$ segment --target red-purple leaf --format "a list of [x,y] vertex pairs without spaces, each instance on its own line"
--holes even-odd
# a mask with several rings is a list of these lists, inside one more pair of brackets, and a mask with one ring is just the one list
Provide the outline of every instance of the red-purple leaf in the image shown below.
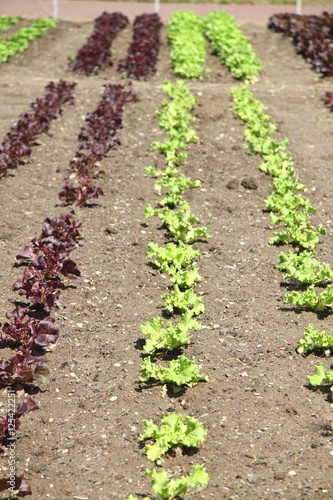
[[12,485],[8,478],[1,478],[0,481],[0,492],[7,490],[11,491],[12,493],[17,492],[16,495],[18,497],[23,497],[32,494],[30,485],[24,477],[23,473],[20,477],[16,476],[15,477],[15,484]]
[[21,347],[18,353],[7,361],[0,361],[0,385],[10,385],[12,386],[18,384],[22,385],[33,382],[35,378],[34,374],[33,365],[37,364],[37,368],[42,363],[47,363],[44,359],[35,357],[30,354],[30,351]]

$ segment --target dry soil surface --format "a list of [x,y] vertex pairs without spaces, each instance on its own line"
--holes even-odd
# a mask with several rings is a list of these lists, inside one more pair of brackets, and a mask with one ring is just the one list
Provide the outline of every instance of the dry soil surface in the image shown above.
[[[203,281],[194,289],[201,294],[207,311],[199,317],[204,329],[191,335],[191,344],[182,352],[197,361],[210,380],[177,393],[163,393],[161,386],[139,383],[139,367],[144,355],[140,326],[163,312],[161,296],[171,288],[169,278],[161,274],[146,256],[148,242],[155,241],[162,245],[169,241],[157,218],[144,219],[145,205],[159,201],[154,191],[155,179],[143,177],[146,165],[165,166],[161,154],[150,151],[153,141],[164,137],[155,114],[163,99],[161,84],[167,78],[175,82],[164,28],[157,74],[148,81],[132,81],[140,102],[125,105],[120,147],[101,162],[106,175],[98,181],[106,196],[77,212],[87,244],[71,254],[82,272],[82,280],[70,284],[61,294],[68,307],[53,313],[61,333],[56,346],[44,352],[51,375],[49,385],[29,386],[17,393],[18,404],[27,393],[41,408],[22,417],[17,443],[17,471],[30,481],[33,499],[125,499],[131,493],[139,497],[151,494],[150,481],[143,472],[151,467],[137,438],[144,431],[143,419],[152,418],[157,425],[163,416],[173,411],[201,419],[209,434],[197,451],[167,454],[163,466],[173,474],[187,474],[195,463],[204,464],[211,478],[207,489],[192,491],[187,498],[306,499],[333,499],[332,471],[333,463],[332,403],[328,392],[310,390],[306,379],[322,361],[329,368],[331,359],[312,354],[303,359],[295,350],[309,322],[321,330],[332,331],[332,314],[320,315],[283,305],[283,298],[288,286],[282,282],[278,255],[287,248],[267,245],[275,229],[263,208],[265,198],[272,192],[270,177],[259,171],[261,159],[248,151],[243,138],[245,125],[233,115],[229,89],[237,83],[209,49],[206,67],[212,71],[201,80],[187,83],[198,99],[194,125],[201,142],[190,145],[185,174],[203,185],[185,194],[201,224],[207,227],[213,238],[194,244],[203,256],[198,265]],[[131,38],[131,27],[119,34],[113,46],[114,66],[94,77],[72,75],[68,69],[68,57],[74,55],[90,34],[94,25],[61,22],[56,29],[1,66],[0,80],[1,96],[0,137],[5,135],[20,113],[27,111],[30,103],[43,95],[46,83],[63,79],[77,82],[74,106],[67,106],[51,128],[52,136],[43,135],[30,160],[1,180],[0,215],[0,297],[2,321],[18,299],[11,287],[23,270],[15,265],[16,252],[41,232],[43,219],[72,211],[57,199],[85,116],[97,106],[105,83],[127,81],[125,75],[116,72],[117,61],[124,57]],[[256,98],[264,103],[278,129],[277,138],[288,137],[297,172],[307,189],[307,196],[318,209],[312,217],[313,224],[324,224],[328,233],[317,248],[318,260],[332,264],[333,223],[332,142],[333,117],[321,100],[325,90],[333,90],[329,80],[322,80],[301,57],[297,56],[290,41],[252,21],[242,25],[264,67],[258,82],[250,86]],[[1,417],[7,413],[7,392],[1,389]],[[1,477],[7,474],[7,457],[1,455]]]

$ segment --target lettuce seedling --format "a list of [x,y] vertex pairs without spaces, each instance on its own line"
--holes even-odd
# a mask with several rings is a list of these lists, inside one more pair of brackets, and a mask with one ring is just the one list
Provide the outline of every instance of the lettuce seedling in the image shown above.
[[274,232],[274,237],[269,239],[269,244],[272,245],[281,243],[285,243],[287,244],[292,243],[304,248],[315,248],[319,241],[319,235],[326,235],[326,231],[321,225],[313,230],[309,229],[305,229],[304,231],[295,224],[290,224],[285,231]]
[[312,213],[316,211],[316,208],[312,207],[309,202],[303,209],[298,211],[294,210],[290,210],[288,207],[281,205],[278,216],[271,212],[270,216],[272,223],[277,224],[284,222],[288,227],[292,227],[296,226],[300,229],[309,228],[310,224],[308,221],[309,213]]
[[200,282],[203,278],[199,274],[199,269],[195,265],[189,270],[178,270],[174,267],[169,268],[170,277],[171,281],[180,288],[184,290],[192,288],[196,282]]
[[278,266],[278,270],[285,270],[286,274],[283,280],[290,279],[296,279],[308,285],[316,285],[321,284],[328,280],[333,276],[333,272],[328,264],[322,266],[317,259],[313,258],[316,252],[305,250],[298,255],[290,250],[288,252],[279,255],[280,263]]
[[198,250],[194,250],[191,246],[186,246],[182,241],[177,245],[171,242],[165,247],[160,247],[155,243],[152,242],[148,244],[148,250],[147,257],[150,258],[157,255],[155,263],[160,269],[162,273],[166,271],[173,275],[177,271],[181,270],[183,268],[188,268],[192,263],[195,258],[201,258],[201,254]]
[[333,285],[328,285],[326,290],[322,292],[317,297],[315,290],[315,286],[311,285],[302,295],[299,291],[294,291],[290,293],[285,294],[284,303],[285,305],[291,302],[300,307],[306,307],[316,312],[324,311],[327,307],[332,307],[333,301]]
[[261,123],[259,125],[262,129],[261,135],[258,135],[256,131],[252,133],[253,121],[246,129],[244,134],[244,138],[248,141],[249,145],[248,146],[251,152],[263,156],[273,154],[275,154],[280,151],[284,151],[287,147],[289,142],[287,138],[282,141],[276,141],[268,134],[272,128],[268,126],[269,122],[265,123]]
[[333,335],[327,334],[326,330],[320,332],[314,329],[313,324],[310,324],[309,327],[304,329],[304,338],[300,339],[299,344],[297,351],[304,356],[310,351],[321,348],[325,350],[329,349],[333,349]]
[[208,234],[206,228],[195,228],[191,225],[198,222],[198,219],[192,215],[189,202],[184,201],[181,206],[180,210],[176,212],[173,211],[167,207],[162,210],[152,208],[150,204],[145,208],[145,218],[148,218],[152,216],[156,216],[160,218],[163,223],[167,226],[170,234],[180,241],[187,243],[192,243],[198,239],[203,238],[212,238]]
[[264,203],[265,210],[269,210],[275,212],[283,213],[283,211],[292,211],[298,208],[302,208],[308,212],[314,213],[317,209],[311,205],[308,199],[301,195],[295,195],[292,191],[288,191],[288,192],[282,195],[275,193],[273,193],[267,197]]
[[[194,470],[189,476],[183,476],[179,479],[173,478],[169,481],[169,476],[163,467],[159,471],[146,469],[145,475],[153,476],[151,481],[153,492],[159,495],[156,500],[171,500],[177,497],[181,497],[187,492],[189,487],[194,488],[201,484],[201,487],[206,487],[209,481],[209,477],[204,467],[195,464]],[[127,500],[138,500],[136,496],[130,495]],[[143,500],[153,500],[149,497],[144,497]]]
[[333,370],[328,371],[330,372],[325,373],[325,366],[326,365],[322,364],[318,366],[315,365],[315,372],[313,376],[307,376],[310,384],[311,385],[315,387],[324,384],[322,383],[333,384]]
[[[30,355],[30,350],[27,350],[20,346],[20,351],[7,361],[0,360],[0,386],[7,386],[23,385],[31,383],[34,381],[47,383],[49,378],[49,370],[42,364],[47,362],[43,359]],[[36,365],[34,369],[32,365]]]
[[152,317],[151,321],[141,326],[141,332],[145,335],[149,335],[149,337],[146,341],[143,349],[150,354],[159,349],[174,349],[180,347],[181,345],[190,343],[189,330],[201,330],[201,323],[193,319],[191,313],[187,312],[182,317],[180,322],[174,328],[171,321],[167,322],[167,329],[162,328],[163,319],[160,317]]
[[292,192],[297,191],[304,191],[305,187],[298,179],[298,176],[294,176],[293,178],[289,177],[274,177],[272,181],[272,186],[275,190],[277,194],[281,195],[285,195],[287,192],[292,191]]
[[295,175],[294,163],[289,155],[284,151],[279,151],[262,156],[264,161],[259,167],[261,171],[267,174],[270,174],[274,177],[280,177],[284,178],[291,177]]
[[12,322],[10,323],[5,323],[2,328],[2,332],[6,335],[4,337],[0,332],[0,343],[4,345],[21,345],[27,348],[33,345],[45,347],[51,343],[55,344],[59,336],[59,329],[53,318],[47,317],[42,320],[35,319],[28,316],[29,311],[28,309],[22,310],[15,308],[11,313],[7,311],[6,318]]
[[198,180],[193,182],[183,174],[178,175],[177,169],[174,165],[170,165],[163,171],[154,169],[153,167],[146,167],[145,172],[145,176],[150,175],[163,178],[155,182],[154,188],[160,197],[161,197],[163,188],[167,186],[168,190],[167,197],[157,203],[160,206],[174,206],[181,202],[185,190],[188,189],[197,188],[201,186],[201,182]]
[[181,174],[177,177],[171,176],[165,176],[160,180],[155,183],[154,187],[158,194],[158,195],[162,195],[162,191],[163,187],[168,187],[167,196],[160,201],[159,200],[159,205],[163,206],[165,205],[170,206],[174,206],[178,204],[181,200],[184,193],[187,189],[199,188],[201,186],[201,182],[198,180],[193,182],[183,174]]
[[161,248],[153,242],[148,244],[149,251],[146,257],[150,258],[157,254],[157,257],[155,264],[160,268],[161,272],[169,272],[171,281],[182,289],[190,288],[194,286],[194,283],[202,280],[202,278],[199,274],[198,269],[195,265],[192,269],[182,269],[189,267],[194,259],[195,258],[201,258],[201,255],[199,251],[195,251],[192,246],[186,246],[181,242],[177,245],[173,243],[169,243],[165,248]]
[[149,175],[156,177],[164,176],[169,177],[174,177],[178,175],[178,171],[177,167],[173,165],[168,165],[165,170],[157,170],[153,167],[151,166],[145,167],[145,171],[144,176],[146,177]]
[[165,302],[164,310],[169,314],[173,314],[174,310],[184,313],[188,312],[193,316],[197,316],[205,311],[205,307],[202,302],[202,298],[195,294],[192,288],[189,289],[182,292],[177,284],[175,284],[172,293],[163,295],[162,298]]
[[178,386],[185,385],[192,387],[200,381],[207,381],[209,380],[208,376],[202,375],[199,374],[199,367],[194,360],[192,361],[182,355],[176,359],[169,362],[167,368],[152,362],[150,356],[145,359],[143,363],[139,364],[141,368],[140,373],[140,382],[146,382],[152,379],[158,379],[163,384],[170,384]]
[[143,434],[139,436],[139,441],[144,441],[151,440],[156,442],[153,444],[146,444],[144,449],[148,459],[154,461],[159,459],[169,450],[175,446],[196,447],[205,440],[207,433],[203,426],[203,424],[193,417],[185,416],[187,424],[184,424],[184,417],[182,414],[178,415],[175,413],[170,413],[161,419],[162,424],[160,428],[155,425],[152,419],[142,421],[147,426]]
[[69,204],[73,204],[73,206],[84,206],[88,201],[92,199],[96,199],[100,196],[104,196],[104,192],[100,187],[92,185],[91,183],[87,183],[83,186],[76,186],[74,183],[70,182],[65,184],[62,188],[59,193],[59,199]]

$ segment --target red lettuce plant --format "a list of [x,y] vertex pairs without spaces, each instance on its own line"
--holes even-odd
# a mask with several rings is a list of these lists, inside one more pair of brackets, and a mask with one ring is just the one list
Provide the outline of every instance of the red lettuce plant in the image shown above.
[[105,12],[95,20],[95,26],[94,31],[85,44],[78,52],[76,56],[73,60],[70,60],[69,66],[72,72],[83,73],[88,76],[93,73],[97,74],[101,70],[103,70],[113,64],[111,59],[110,46],[120,30],[124,29],[128,23],[127,17],[120,13],[115,12],[111,14]]
[[84,240],[78,230],[82,224],[72,219],[72,215],[66,214],[51,219],[47,218],[44,222],[44,227],[39,238],[35,238],[31,240],[32,245],[28,245],[18,253],[17,258],[20,261],[24,260],[30,262],[25,269],[22,278],[20,278],[14,283],[13,288],[20,295],[25,295],[27,299],[31,299],[35,304],[42,307],[44,311],[49,312],[56,306],[61,308],[65,306],[60,298],[60,294],[59,290],[64,286],[61,280],[60,276],[64,276],[72,280],[80,278],[80,272],[75,262],[68,258],[69,253],[79,244],[82,244]]
[[129,48],[126,59],[119,61],[117,71],[127,71],[127,76],[133,76],[138,79],[142,78],[146,79],[151,75],[155,75],[160,43],[159,38],[159,32],[162,26],[159,15],[155,13],[156,14],[143,14],[136,17],[133,26],[133,40]]
[[269,20],[268,24],[268,28],[275,31],[283,32],[285,36],[291,37],[295,45],[297,53],[303,55],[306,59],[310,59],[313,69],[324,76],[333,76],[333,46],[332,42],[333,30],[333,15],[325,12],[320,16],[304,16],[286,13],[273,15]]
[[44,98],[38,99],[30,105],[30,113],[25,113],[20,115],[17,122],[5,136],[0,146],[0,177],[6,174],[8,169],[16,168],[21,162],[23,157],[31,155],[31,146],[42,133],[48,133],[51,122],[51,120],[57,118],[62,112],[62,107],[64,103],[73,104],[74,102],[73,92],[76,84],[60,80],[58,84],[51,82],[45,87],[47,92]]
[[21,416],[30,411],[39,409],[38,405],[30,398],[25,397],[21,405],[17,407],[15,413],[8,412],[6,418],[0,417],[0,451],[5,451],[7,447],[9,441],[13,439],[13,435],[20,429],[22,425],[22,421],[20,419]]
[[[23,473],[21,476],[15,476],[15,484],[14,491],[18,491],[17,492],[16,496],[21,498],[27,495],[31,495],[32,494],[30,485],[24,477]],[[8,478],[1,478],[0,481],[0,492],[4,491],[9,489],[10,484]]]
[[66,178],[76,177],[78,186],[72,182],[67,182],[63,187],[59,193],[59,198],[63,201],[78,206],[85,205],[90,199],[95,199],[104,194],[101,188],[93,185],[91,181],[94,177],[98,176],[99,171],[95,164],[99,161],[112,149],[116,149],[120,142],[117,133],[122,124],[122,110],[125,103],[139,100],[129,83],[124,85],[105,84],[102,99],[97,107],[93,112],[88,114],[85,123],[81,128],[78,138],[79,143],[75,151],[76,156],[70,163],[70,169],[66,170],[65,174]]
[[0,344],[13,346],[14,345],[21,345],[29,349],[32,345],[44,347],[47,346],[51,343],[56,343],[59,336],[59,329],[53,318],[49,317],[39,320],[29,316],[29,309],[20,310],[17,306],[12,312],[7,312],[6,317],[11,323],[6,322],[2,327],[2,331],[4,335],[0,334]]
[[43,364],[47,362],[42,358],[35,357],[30,354],[30,350],[20,347],[20,351],[7,361],[0,360],[0,386],[13,386],[20,385],[20,386],[31,383],[34,381],[41,382],[48,382],[49,371]]

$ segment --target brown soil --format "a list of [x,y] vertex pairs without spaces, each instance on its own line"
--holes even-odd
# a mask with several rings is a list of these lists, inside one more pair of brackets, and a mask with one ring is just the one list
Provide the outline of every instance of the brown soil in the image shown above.
[[[207,59],[210,77],[187,84],[198,98],[194,125],[201,143],[190,145],[185,175],[202,181],[202,188],[187,193],[193,212],[213,236],[209,241],[195,244],[204,256],[198,264],[203,280],[195,289],[204,297],[203,331],[193,333],[191,344],[183,352],[190,358],[194,357],[211,380],[175,395],[171,392],[162,397],[161,386],[139,384],[139,365],[143,357],[141,325],[162,312],[162,296],[171,284],[146,259],[147,245],[151,240],[163,245],[167,238],[157,219],[144,220],[144,207],[158,201],[153,189],[154,179],[143,177],[146,165],[164,166],[163,156],[149,150],[153,141],[163,138],[154,112],[162,103],[161,85],[165,77],[174,80],[164,31],[157,75],[147,82],[132,82],[141,102],[125,105],[121,147],[102,161],[105,178],[98,182],[107,195],[78,213],[87,244],[71,254],[82,272],[82,281],[73,283],[62,293],[67,309],[53,313],[62,333],[55,347],[45,352],[51,374],[50,384],[25,389],[41,408],[24,416],[17,443],[17,471],[31,482],[33,499],[125,499],[130,494],[151,494],[150,479],[144,477],[145,468],[152,468],[137,439],[144,429],[141,419],[152,418],[156,424],[170,411],[198,417],[208,431],[207,439],[195,454],[168,454],[163,466],[172,473],[189,473],[193,464],[204,464],[211,478],[207,489],[188,494],[188,498],[333,499],[332,469],[333,463],[332,405],[328,393],[308,389],[306,376],[323,360],[313,355],[303,359],[295,350],[306,326],[313,323],[316,328],[331,331],[331,314],[321,316],[283,306],[282,274],[277,270],[278,255],[285,250],[267,245],[274,231],[268,214],[263,211],[264,198],[271,193],[270,178],[259,171],[260,159],[244,148],[244,124],[234,117],[228,91],[236,82],[212,54]],[[52,137],[43,136],[33,152],[33,159],[1,181],[0,218],[0,298],[2,319],[17,299],[10,286],[21,274],[21,268],[14,267],[16,252],[41,232],[43,219],[70,211],[58,201],[58,193],[77,142],[77,135],[87,113],[97,106],[104,83],[126,81],[113,67],[95,77],[72,76],[67,69],[67,57],[74,55],[92,31],[92,23],[79,25],[61,22],[57,28],[0,67],[1,102],[0,137],[4,136],[21,112],[26,111],[30,102],[43,95],[45,85],[51,80],[65,79],[77,81],[76,100],[52,126]],[[330,81],[320,79],[298,55],[289,41],[253,22],[242,25],[265,67],[258,82],[250,87],[256,98],[263,102],[277,127],[279,137],[287,136],[299,176],[308,189],[307,196],[318,209],[312,220],[314,224],[322,223],[329,232],[317,249],[319,261],[332,263],[333,227],[332,139],[333,117],[320,100]],[[128,28],[117,39],[112,49],[115,63],[124,56],[132,35]],[[1,391],[1,416],[7,412],[6,390]],[[0,461],[1,476],[8,474],[6,454]],[[21,402],[25,391],[18,391],[17,402]],[[324,360],[328,369],[331,359]]]

